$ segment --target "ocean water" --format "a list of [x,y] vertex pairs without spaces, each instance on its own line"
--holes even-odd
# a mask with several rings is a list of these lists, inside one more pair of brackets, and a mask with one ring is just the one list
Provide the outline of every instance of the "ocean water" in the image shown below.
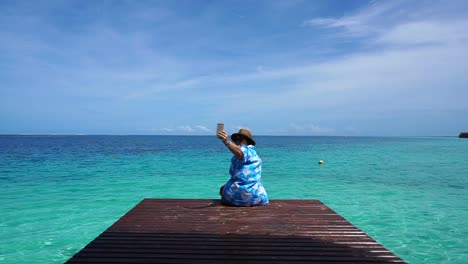
[[[227,180],[231,154],[214,136],[0,136],[0,263],[63,263],[145,197],[166,198],[218,198],[219,187]],[[263,160],[262,180],[271,199],[319,199],[385,246],[410,263],[468,263],[468,139],[429,137],[276,137],[258,136],[257,141],[257,152]],[[318,160],[325,160],[325,165],[317,165]]]

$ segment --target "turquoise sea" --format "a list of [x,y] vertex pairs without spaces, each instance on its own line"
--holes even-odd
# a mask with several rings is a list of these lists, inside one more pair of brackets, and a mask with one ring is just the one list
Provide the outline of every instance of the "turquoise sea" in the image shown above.
[[[227,180],[231,154],[214,136],[0,136],[0,263],[63,263],[145,197],[168,198],[218,198],[219,187]],[[287,137],[258,136],[256,149],[263,161],[262,180],[271,199],[319,199],[385,246],[410,263],[468,263],[468,140],[449,137]],[[318,160],[325,160],[325,165],[318,165]]]

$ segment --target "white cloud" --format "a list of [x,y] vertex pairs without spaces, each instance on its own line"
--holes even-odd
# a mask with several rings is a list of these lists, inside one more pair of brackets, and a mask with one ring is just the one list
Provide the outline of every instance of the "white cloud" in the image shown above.
[[190,126],[186,125],[181,125],[183,126],[179,126],[175,129],[178,131],[189,132],[193,132],[196,130],[194,129]]
[[[274,93],[260,89],[250,92],[250,97],[253,101],[240,100],[234,97],[229,99],[227,92],[220,112],[224,115],[260,113],[264,115],[278,111],[301,110],[305,113],[312,112],[317,112],[323,115],[333,113],[346,116],[360,115],[369,116],[383,115],[396,109],[415,110],[434,109],[432,110],[463,109],[467,108],[463,98],[468,97],[468,92],[466,88],[468,81],[465,71],[468,66],[468,53],[466,47],[457,43],[452,43],[442,46],[428,46],[402,49],[398,48],[392,48],[371,52],[363,52],[323,62],[292,68],[279,68],[261,73],[231,76],[241,83],[253,82],[268,89],[268,82],[276,80],[289,80],[283,84],[277,86]],[[213,77],[212,82],[227,86],[233,82]],[[204,95],[200,95],[199,100],[210,100],[210,98],[204,99]]]
[[376,38],[376,42],[381,44],[404,45],[436,44],[445,44],[462,43],[468,41],[468,20],[461,20],[457,21],[452,21],[448,22],[442,21],[423,21],[411,22],[397,25]]
[[140,129],[140,131],[144,131],[157,132],[173,132],[174,130],[175,129],[167,128],[152,128],[150,129]]
[[336,18],[325,17],[317,17],[304,21],[302,25],[327,29],[334,28],[342,30],[341,34],[334,32],[332,33],[341,36],[349,36],[367,37],[375,39],[380,43],[401,44],[422,44],[445,41],[451,41],[467,35],[466,30],[466,14],[461,10],[466,9],[466,2],[460,1],[433,1],[429,4],[424,2],[410,1],[396,1],[377,2],[373,2],[351,14]]
[[205,126],[201,125],[196,125],[195,128],[196,129],[199,131],[204,132],[210,133],[213,132],[213,131]]
[[171,127],[156,128],[146,129],[140,129],[140,131],[152,132],[164,134],[199,134],[212,133],[214,132],[207,127],[203,125],[177,125],[179,126]]
[[[401,17],[403,14],[394,11],[399,6],[400,2],[398,1],[389,1],[387,2],[372,3],[361,9],[356,13],[351,15],[343,16],[339,18],[327,18],[319,17],[310,19],[303,22],[303,25],[308,26],[315,26],[327,28],[341,28],[347,33],[358,36],[363,35],[367,35],[376,31],[379,31],[378,27],[382,21],[384,21],[389,18],[389,14],[393,16]],[[374,23],[379,20],[379,23]]]
[[308,20],[307,20],[303,22],[303,25],[310,26],[321,26],[329,28],[340,27],[347,28],[351,28],[354,26],[361,25],[358,21],[347,18],[338,19],[332,18],[316,18]]

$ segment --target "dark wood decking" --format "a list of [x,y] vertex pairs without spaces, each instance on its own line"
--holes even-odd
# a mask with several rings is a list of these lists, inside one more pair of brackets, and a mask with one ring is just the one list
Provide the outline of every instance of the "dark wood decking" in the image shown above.
[[241,263],[405,263],[403,261],[321,202],[317,200],[273,200],[268,206],[254,207],[229,207],[221,205],[218,200],[179,200],[145,199],[74,256],[66,263]]

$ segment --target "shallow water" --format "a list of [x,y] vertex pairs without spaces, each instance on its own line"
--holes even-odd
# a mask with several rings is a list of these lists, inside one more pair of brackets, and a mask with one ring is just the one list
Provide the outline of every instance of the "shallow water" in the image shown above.
[[[88,243],[142,199],[146,197],[175,198],[217,198],[219,188],[228,178],[230,154],[215,137],[204,136],[0,136],[0,263],[62,263]],[[303,198],[308,199],[319,199],[385,246],[410,263],[465,263],[468,258],[467,238],[468,234],[468,140],[455,138],[421,137],[404,138],[354,137],[267,137],[257,137],[257,151],[263,160],[263,182],[271,199]],[[318,160],[325,160],[325,165],[317,165]]]

